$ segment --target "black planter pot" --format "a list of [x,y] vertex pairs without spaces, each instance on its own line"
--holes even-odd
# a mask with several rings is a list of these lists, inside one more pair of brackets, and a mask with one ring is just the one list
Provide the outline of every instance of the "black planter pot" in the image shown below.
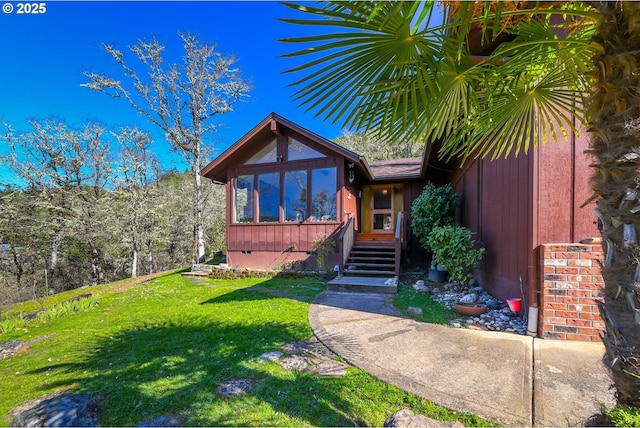
[[442,283],[446,282],[446,281],[448,277],[448,271],[440,270],[432,268],[429,269],[428,278],[429,280]]

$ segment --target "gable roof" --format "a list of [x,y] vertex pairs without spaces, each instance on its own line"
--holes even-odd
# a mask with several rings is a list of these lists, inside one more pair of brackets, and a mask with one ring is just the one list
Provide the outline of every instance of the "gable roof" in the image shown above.
[[359,170],[370,180],[374,180],[374,175],[364,157],[353,152],[286,119],[272,112],[263,120],[240,139],[226,150],[202,170],[201,175],[210,179],[215,182],[223,183],[227,181],[227,170],[232,166],[238,163],[244,154],[242,149],[257,137],[268,135],[283,135],[283,127],[293,131],[299,134],[330,151],[342,156],[348,161],[354,163]]

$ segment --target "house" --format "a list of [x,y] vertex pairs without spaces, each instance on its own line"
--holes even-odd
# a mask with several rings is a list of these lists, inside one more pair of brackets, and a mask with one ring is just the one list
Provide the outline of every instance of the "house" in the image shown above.
[[[519,157],[494,161],[471,159],[463,166],[438,162],[434,147],[426,145],[423,157],[372,162],[272,112],[248,133],[202,170],[202,175],[227,187],[227,262],[231,267],[269,269],[299,265],[311,270],[319,266],[333,271],[335,265],[344,275],[388,278],[399,275],[401,260],[427,264],[429,257],[411,231],[410,206],[428,181],[437,184],[451,183],[462,196],[457,215],[460,223],[470,228],[487,253],[475,275],[483,287],[500,299],[525,296],[522,315],[541,319],[532,329],[545,337],[594,340],[599,326],[595,299],[601,279],[595,261],[601,255],[599,246],[579,242],[598,235],[593,209],[579,207],[591,194],[588,184],[589,160],[583,152],[587,147],[587,140],[572,136],[568,143],[558,143]],[[569,318],[581,319],[578,311],[591,314],[581,323],[569,324]],[[527,307],[536,309],[527,315]]]
[[[323,268],[333,269],[337,265],[341,272],[357,271],[369,275],[393,276],[399,274],[401,253],[412,247],[406,236],[411,202],[422,190],[426,182],[423,158],[414,158],[372,162],[276,114],[272,113],[204,169],[202,175],[227,187],[227,262],[231,267],[270,269],[298,264],[312,270],[318,267],[318,253],[327,253]],[[354,246],[364,253],[360,256],[351,253]]]

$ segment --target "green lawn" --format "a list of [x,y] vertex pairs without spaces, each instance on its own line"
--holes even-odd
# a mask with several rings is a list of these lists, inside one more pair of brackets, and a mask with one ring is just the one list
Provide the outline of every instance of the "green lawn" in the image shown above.
[[[200,285],[175,273],[141,284],[129,283],[82,290],[55,297],[56,301],[85,292],[93,292],[99,299],[96,307],[44,322],[32,321],[25,328],[0,337],[0,341],[47,338],[29,345],[29,349],[0,362],[0,423],[6,426],[12,421],[6,412],[25,401],[58,391],[89,393],[100,399],[101,425],[135,425],[152,418],[164,415],[178,416],[184,425],[229,426],[353,426],[354,422],[380,427],[387,416],[404,407],[438,420],[458,420],[469,426],[492,425],[473,415],[453,413],[381,381],[364,371],[350,367],[346,376],[338,378],[321,378],[306,372],[287,372],[276,363],[259,363],[257,359],[262,353],[279,350],[286,342],[309,339],[313,335],[307,320],[309,304],[317,294],[325,289],[325,284],[317,278],[228,281],[206,280]],[[218,397],[213,391],[221,381],[248,377],[256,382],[256,390],[242,397],[228,400]]]

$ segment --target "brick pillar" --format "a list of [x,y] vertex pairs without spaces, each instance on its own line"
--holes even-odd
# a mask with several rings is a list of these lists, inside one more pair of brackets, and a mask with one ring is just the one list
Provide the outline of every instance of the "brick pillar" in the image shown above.
[[541,306],[539,310],[538,335],[544,338],[567,340],[600,341],[599,333],[604,329],[604,324],[600,316],[596,302],[601,296],[604,285],[598,260],[603,260],[603,252],[600,244],[543,244],[541,248]]

